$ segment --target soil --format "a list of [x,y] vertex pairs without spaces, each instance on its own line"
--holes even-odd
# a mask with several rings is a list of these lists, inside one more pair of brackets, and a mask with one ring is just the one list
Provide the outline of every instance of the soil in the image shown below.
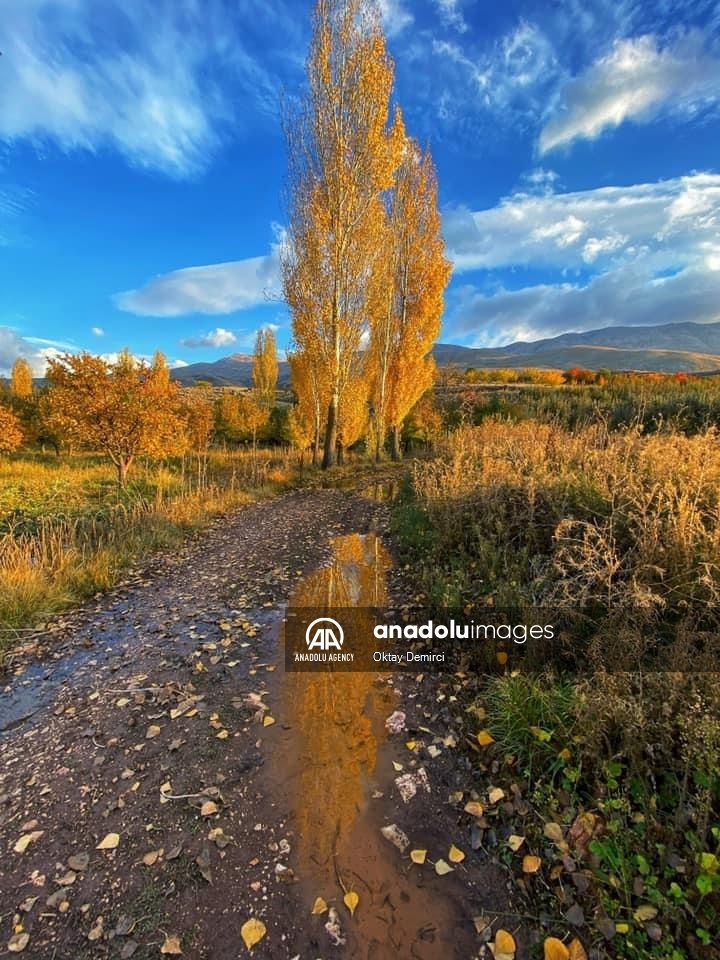
[[[467,800],[487,789],[463,752],[458,719],[439,676],[427,674],[288,673],[283,666],[282,619],[287,604],[310,605],[319,594],[351,607],[399,601],[410,586],[393,566],[388,503],[345,490],[300,490],[249,506],[216,522],[174,555],[157,558],[109,594],[45,627],[41,637],[14,656],[0,703],[0,949],[43,960],[177,956],[201,960],[243,957],[313,960],[450,960],[489,956],[487,944],[498,924],[515,933],[522,958],[529,938],[513,910],[510,875],[471,837],[473,819],[463,810]],[[262,921],[264,934],[249,953],[240,931],[249,919]],[[435,871],[454,845],[466,855],[444,876]],[[408,775],[418,792],[404,802],[397,780]],[[398,710],[405,715],[402,731],[392,733],[385,721]],[[404,850],[386,836],[394,826],[408,838]],[[409,850],[427,850],[426,863],[414,864]]]

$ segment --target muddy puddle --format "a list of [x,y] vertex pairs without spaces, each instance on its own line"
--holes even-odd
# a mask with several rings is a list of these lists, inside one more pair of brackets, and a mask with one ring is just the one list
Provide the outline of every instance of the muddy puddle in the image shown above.
[[[435,877],[420,869],[381,835],[381,828],[408,815],[395,791],[393,759],[402,752],[405,737],[390,742],[384,721],[399,707],[399,698],[390,675],[328,670],[324,672],[286,672],[281,681],[283,735],[266,772],[273,782],[270,788],[289,812],[295,835],[294,865],[308,913],[319,896],[338,914],[346,956],[362,960],[441,960],[468,955],[458,937],[459,913],[448,896],[451,886],[436,890]],[[386,606],[385,576],[392,562],[377,536],[356,534],[333,539],[333,562],[304,579],[291,598],[291,606],[316,608]],[[311,943],[320,956],[327,956],[334,937],[325,927],[329,915],[316,916],[317,939]],[[351,890],[360,899],[353,917],[342,899]]]

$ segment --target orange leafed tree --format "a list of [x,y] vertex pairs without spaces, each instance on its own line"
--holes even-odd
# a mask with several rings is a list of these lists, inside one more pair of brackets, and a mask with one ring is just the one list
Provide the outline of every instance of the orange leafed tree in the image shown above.
[[402,158],[388,202],[383,258],[384,272],[376,275],[377,291],[370,349],[373,388],[372,397],[375,420],[376,454],[378,459],[387,431],[390,430],[393,459],[400,458],[400,433],[403,421],[416,403],[433,384],[435,369],[431,349],[440,332],[445,290],[450,278],[451,264],[445,257],[437,199],[437,181],[431,154],[422,151],[416,141],[408,137],[405,141]]
[[11,373],[11,386],[10,384],[11,395],[15,398],[26,400],[33,396],[33,380],[32,371],[27,361],[20,356],[13,365]]
[[262,410],[270,411],[275,404],[278,375],[278,361],[275,335],[272,328],[268,327],[257,331],[252,372],[253,383],[257,404]]
[[68,354],[49,362],[47,373],[49,387],[47,402],[51,426],[60,436],[102,450],[116,466],[119,485],[125,486],[128,472],[137,456],[143,454],[162,457],[181,452],[186,443],[183,423],[178,410],[176,385],[170,381],[167,365],[161,354],[156,355],[152,366],[134,359],[126,349],[113,364],[87,353],[75,355]]
[[22,428],[19,420],[11,409],[3,403],[0,403],[0,452],[9,452],[18,448],[23,440]]
[[355,395],[363,379],[362,339],[369,326],[368,290],[379,262],[384,221],[382,194],[391,187],[399,159],[400,138],[397,124],[389,125],[389,103],[393,80],[393,65],[386,48],[375,0],[318,0],[314,15],[312,44],[308,60],[308,92],[300,109],[286,112],[285,127],[290,165],[288,208],[288,236],[283,252],[283,286],[293,317],[293,334],[297,349],[317,362],[329,395],[325,426],[323,467],[332,466],[338,455],[341,408],[349,395]]

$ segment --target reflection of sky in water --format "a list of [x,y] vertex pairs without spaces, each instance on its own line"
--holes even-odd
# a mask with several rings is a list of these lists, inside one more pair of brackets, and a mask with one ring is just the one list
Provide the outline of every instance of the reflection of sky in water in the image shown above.
[[[301,865],[310,858],[322,864],[329,861],[335,849],[338,836],[350,828],[363,803],[365,776],[373,771],[378,744],[370,718],[379,710],[382,693],[374,686],[375,674],[334,671],[286,673],[284,694],[291,724],[299,733],[302,764],[297,797],[299,848]],[[354,534],[333,540],[334,559],[331,565],[315,572],[301,582],[290,600],[290,606],[313,607],[362,607],[381,606],[386,602],[385,573],[392,565],[389,555],[375,535]]]

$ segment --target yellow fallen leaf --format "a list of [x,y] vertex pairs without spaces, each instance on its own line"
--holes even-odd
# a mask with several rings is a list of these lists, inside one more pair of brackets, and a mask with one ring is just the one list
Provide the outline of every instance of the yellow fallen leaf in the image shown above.
[[29,935],[26,931],[18,934],[17,933],[12,936],[8,942],[8,951],[12,953],[18,953],[24,951],[29,941]]
[[219,808],[215,802],[211,800],[208,800],[203,803],[200,809],[201,816],[206,817],[211,816],[216,813],[217,813]]
[[492,806],[505,798],[505,791],[501,788],[496,787],[490,789],[488,796],[489,801]]
[[406,748],[411,751],[414,751],[418,743],[414,740],[410,740],[406,742]]
[[158,736],[161,732],[161,727],[157,725],[150,725],[146,732],[146,739],[151,739]]
[[486,730],[481,730],[477,735],[477,740],[481,747],[487,746],[495,742],[493,736]]
[[633,915],[635,920],[641,924],[654,919],[658,913],[658,909],[648,904],[639,906],[635,911]]
[[630,928],[629,924],[622,922],[624,923],[618,923],[615,925],[616,933],[623,935],[625,935],[629,932]]
[[318,915],[323,914],[328,911],[328,905],[325,900],[321,897],[317,897],[314,903],[311,913],[314,915]]
[[501,955],[512,958],[515,954],[517,948],[514,938],[511,934],[503,929],[498,929],[495,936],[494,947],[495,958]]
[[180,944],[180,938],[175,935],[168,935],[160,949],[160,953],[166,955],[182,955],[182,950]]
[[546,838],[557,844],[563,842],[563,832],[561,826],[558,824],[553,822],[549,822],[544,825],[544,829],[543,831]]
[[496,654],[496,659],[498,664],[502,666],[506,664],[508,660],[508,656],[507,652],[503,651],[498,651]]
[[572,755],[570,750],[568,748],[564,748],[558,752],[558,757],[566,761],[570,760]]
[[421,849],[415,849],[410,852],[410,856],[412,861],[417,864],[420,865],[424,864],[426,859],[427,854],[427,850]]
[[544,945],[544,960],[569,960],[570,954],[568,947],[563,942],[558,939],[553,937],[545,938]]
[[452,863],[458,863],[462,862],[465,858],[465,854],[462,850],[458,848],[453,844],[449,849],[448,858]]
[[517,852],[525,841],[525,838],[526,837],[512,834],[508,839],[508,845],[513,852]]
[[403,764],[400,763],[396,761],[391,762],[395,771],[398,772],[402,771],[404,769]]
[[145,854],[142,859],[143,864],[147,866],[153,866],[157,861],[161,853],[161,850],[152,850]]
[[483,816],[484,808],[482,804],[476,801],[470,801],[464,806],[464,811],[470,815],[478,818]]
[[263,719],[263,727],[267,727],[275,723],[275,719],[271,715],[267,714]]
[[262,940],[266,934],[266,925],[260,920],[253,918],[245,922],[241,928],[240,933],[243,940],[248,950],[251,950],[253,946]]
[[125,697],[121,697],[116,701],[115,705],[120,708],[127,706],[130,702],[129,698]]
[[97,845],[96,849],[101,850],[112,850],[118,847],[120,840],[120,836],[116,833],[108,833],[101,842]]
[[449,865],[445,860],[441,859],[435,862],[435,871],[438,875],[442,876],[452,872],[454,868]]
[[530,726],[529,728],[534,737],[541,742],[548,742],[551,738],[551,734],[547,731],[537,726]]
[[343,900],[351,915],[354,916],[354,913],[359,903],[359,895],[355,891],[349,890],[344,896]]
[[219,739],[224,740],[228,738],[229,734],[227,730],[226,729],[222,729],[217,733],[216,738]]
[[523,872],[532,874],[539,871],[541,864],[541,858],[534,855],[525,855],[523,859],[522,868]]
[[588,960],[588,956],[583,945],[579,939],[575,938],[569,943],[569,956],[570,960]]
[[43,835],[44,831],[37,830],[21,835],[13,847],[15,853],[24,853],[29,845]]

